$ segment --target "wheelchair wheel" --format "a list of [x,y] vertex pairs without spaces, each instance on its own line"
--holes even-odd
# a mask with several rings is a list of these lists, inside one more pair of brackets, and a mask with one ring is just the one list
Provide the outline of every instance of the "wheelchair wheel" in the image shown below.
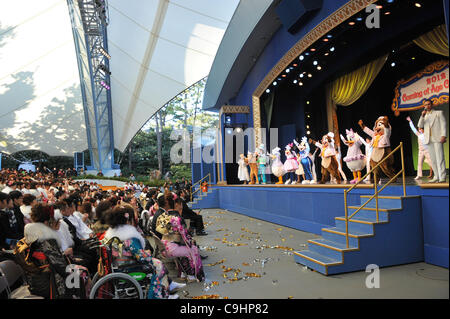
[[93,285],[99,280],[100,276],[98,272],[96,272],[91,281],[92,285]]
[[99,279],[94,285],[91,290],[89,298],[92,299],[144,299],[143,294],[142,288],[138,282],[134,278],[127,274],[121,273],[111,273]]

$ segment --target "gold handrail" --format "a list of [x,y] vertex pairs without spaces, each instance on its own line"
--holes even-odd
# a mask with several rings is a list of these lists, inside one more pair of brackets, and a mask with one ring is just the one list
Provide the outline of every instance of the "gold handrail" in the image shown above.
[[209,173],[201,179],[190,187],[191,198],[191,202],[192,202],[194,194],[201,190],[201,186],[200,184],[200,188],[194,191],[195,192],[192,191],[195,186],[200,183],[207,178],[208,178],[208,185],[211,185],[211,174]]
[[[375,198],[376,202],[376,218],[378,223],[379,219],[378,194],[385,188],[390,184],[402,173],[403,195],[406,196],[405,170],[404,163],[403,144],[401,141],[399,145],[387,156],[368,172],[356,183],[353,186],[346,190],[344,190],[345,218],[346,226],[346,245],[349,249],[349,242],[348,221],[363,208],[372,200]],[[348,193],[352,190],[358,185],[368,176],[373,172],[374,174],[374,194],[350,216],[348,216],[348,212],[347,197]],[[395,153],[395,152],[399,150],[400,148],[402,169],[393,177],[381,188],[377,190],[376,176],[376,172],[374,172],[380,165]]]

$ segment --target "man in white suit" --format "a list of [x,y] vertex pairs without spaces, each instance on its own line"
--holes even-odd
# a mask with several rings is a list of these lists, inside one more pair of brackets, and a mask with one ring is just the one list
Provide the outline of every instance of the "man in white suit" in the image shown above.
[[426,100],[424,103],[424,110],[422,113],[418,123],[418,127],[424,129],[424,140],[423,142],[428,148],[432,164],[432,168],[435,173],[434,178],[430,181],[431,183],[440,182],[445,182],[446,178],[446,168],[444,154],[444,148],[443,146],[446,141],[446,121],[442,110],[432,110],[432,104],[431,100]]

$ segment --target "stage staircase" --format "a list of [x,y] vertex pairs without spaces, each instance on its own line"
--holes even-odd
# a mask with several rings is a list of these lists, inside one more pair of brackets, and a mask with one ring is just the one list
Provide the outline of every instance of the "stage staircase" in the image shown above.
[[[211,183],[211,176],[212,175],[208,174],[191,186],[191,202],[188,203],[188,206],[192,209],[204,208],[202,206],[208,207],[208,203],[206,203],[208,195],[212,194],[217,195],[216,193],[217,189],[212,188]],[[205,193],[202,189],[202,184],[206,181],[207,183],[207,190]],[[215,196],[210,196],[211,202],[212,201],[216,200],[216,198],[211,198]],[[206,204],[206,206],[205,205],[201,204]]]
[[[378,191],[376,183],[374,183],[374,195],[360,195],[360,206],[347,206],[347,194],[359,184],[356,184],[344,192],[345,207],[343,209],[343,216],[335,218],[335,227],[321,229],[323,238],[308,240],[308,250],[294,252],[295,261],[325,275],[329,275],[355,271],[365,270],[368,265],[373,264],[382,267],[424,261],[421,201],[421,196],[406,196],[402,142],[400,145],[389,156],[393,156],[396,151],[401,150],[402,170]],[[382,196],[378,194],[401,174],[403,175],[403,194],[396,196]],[[375,170],[376,166],[366,176]]]

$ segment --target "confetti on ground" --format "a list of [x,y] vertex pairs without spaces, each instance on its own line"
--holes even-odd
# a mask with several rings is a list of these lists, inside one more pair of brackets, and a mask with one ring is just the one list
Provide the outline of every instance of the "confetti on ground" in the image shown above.
[[220,299],[220,295],[214,294],[210,295],[204,295],[191,297],[191,299]]
[[255,273],[245,273],[245,275],[249,277],[258,278],[263,277],[259,274]]
[[203,265],[205,266],[214,266],[225,262],[226,260],[227,259],[223,259],[219,261],[214,263],[208,264]]
[[245,266],[250,266],[250,264],[245,262],[243,262],[242,265]]

